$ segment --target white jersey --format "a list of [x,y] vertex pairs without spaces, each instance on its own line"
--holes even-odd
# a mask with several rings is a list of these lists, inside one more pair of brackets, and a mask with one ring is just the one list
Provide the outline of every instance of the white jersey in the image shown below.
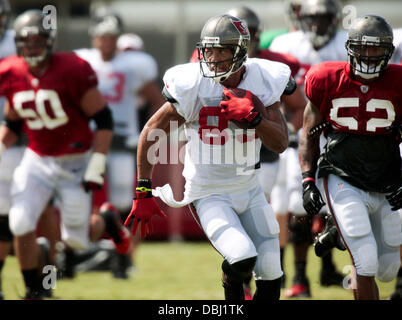
[[139,128],[137,110],[139,100],[137,93],[147,82],[154,81],[158,75],[157,64],[154,58],[148,54],[143,52],[125,52],[119,53],[110,61],[104,61],[98,49],[80,49],[75,51],[79,56],[89,62],[91,66],[97,74],[99,83],[98,88],[106,99],[113,113],[114,125],[114,134],[128,137],[139,137]]
[[306,34],[300,30],[298,31],[292,32],[278,36],[273,41],[269,50],[290,54],[297,58],[299,60],[301,67],[296,77],[297,84],[301,86],[304,82],[305,75],[311,66],[327,61],[347,61],[347,52],[345,48],[345,44],[347,39],[347,32],[343,30],[337,32],[327,45],[317,51],[313,47]]
[[391,63],[402,64],[402,28],[398,28],[393,30],[393,34],[394,38],[393,43],[395,47],[394,55],[393,56],[390,62]]
[[[183,175],[186,180],[184,200],[181,205],[187,204],[193,200],[199,199],[211,194],[218,194],[234,192],[242,190],[246,191],[258,185],[258,181],[255,173],[255,166],[259,161],[259,154],[261,146],[261,140],[254,135],[254,130],[248,131],[247,139],[243,140],[245,132],[226,119],[220,111],[220,104],[224,87],[210,78],[206,78],[201,75],[199,64],[189,63],[168,69],[163,78],[166,90],[176,101],[174,105],[179,113],[185,120],[184,128],[187,141]],[[252,91],[262,102],[266,106],[270,106],[279,100],[289,80],[290,74],[289,67],[281,63],[254,58],[246,60],[246,70],[242,80],[238,87],[244,89]],[[161,196],[162,200],[171,205]]]
[[5,32],[3,39],[0,42],[0,59],[2,59],[12,55],[16,54],[16,48],[14,38],[14,34],[15,34],[13,30],[10,29]]
[[[15,34],[13,30],[9,29],[5,33],[1,41],[0,42],[0,60],[10,56],[16,54],[16,48],[14,38],[14,34]],[[6,100],[4,97],[0,97],[0,119],[2,119],[4,115],[4,110],[3,112],[5,102]]]

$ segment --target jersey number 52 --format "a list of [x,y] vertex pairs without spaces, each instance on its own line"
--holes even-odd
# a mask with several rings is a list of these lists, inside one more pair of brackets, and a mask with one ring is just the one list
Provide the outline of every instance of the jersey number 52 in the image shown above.
[[[340,98],[332,100],[332,107],[329,115],[331,120],[339,125],[347,128],[352,131],[363,130],[367,132],[375,132],[379,128],[385,128],[391,126],[395,118],[395,110],[391,101],[382,99],[370,99],[366,104],[364,109],[360,109],[359,104],[359,98]],[[356,120],[360,118],[360,121]]]

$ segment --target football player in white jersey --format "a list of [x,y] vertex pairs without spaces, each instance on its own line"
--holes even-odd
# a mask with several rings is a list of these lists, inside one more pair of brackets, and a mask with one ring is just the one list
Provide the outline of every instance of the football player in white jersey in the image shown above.
[[303,85],[305,75],[311,66],[326,61],[347,61],[347,56],[344,49],[344,45],[347,39],[347,32],[344,30],[338,30],[338,26],[341,12],[340,8],[340,4],[338,0],[307,0],[302,3],[299,20],[300,29],[296,31],[281,35],[275,38],[270,46],[270,50],[290,54],[297,58],[302,66],[296,79],[299,85]]
[[[104,11],[99,14],[95,14],[94,21],[90,30],[93,41],[93,48],[75,50],[76,54],[90,63],[97,75],[99,82],[98,88],[106,99],[112,111],[114,122],[114,133],[113,140],[107,163],[107,180],[108,184],[107,199],[120,213],[124,221],[130,211],[134,189],[135,167],[135,155],[140,132],[138,115],[141,99],[145,100],[150,108],[149,113],[154,113],[164,100],[159,87],[156,82],[158,74],[158,68],[155,59],[150,55],[141,51],[119,51],[117,45],[119,36],[123,33],[123,22],[120,16],[114,12]],[[122,268],[113,272],[115,277],[122,278],[127,278],[126,270],[129,263],[126,257],[117,256],[122,262],[118,264]]]
[[145,48],[144,43],[142,39],[139,35],[132,33],[127,33],[119,36],[117,43],[118,50],[123,52],[124,51],[145,51]]
[[[262,142],[273,151],[280,153],[284,151],[289,143],[286,122],[279,108],[280,99],[290,79],[290,68],[281,63],[256,58],[246,59],[250,36],[247,26],[240,19],[225,14],[210,18],[205,24],[198,45],[200,64],[188,63],[173,67],[164,74],[164,94],[167,100],[153,117],[149,120],[141,133],[138,148],[137,164],[138,184],[131,214],[126,221],[126,225],[134,218],[132,233],[136,233],[137,225],[141,222],[141,234],[146,235],[150,230],[153,215],[165,216],[152,196],[158,196],[170,206],[177,207],[191,204],[192,211],[212,245],[222,256],[223,283],[225,298],[229,300],[244,300],[243,280],[253,272],[256,283],[255,300],[279,300],[282,271],[280,262],[279,239],[279,226],[259,184],[255,169],[259,166],[259,152]],[[170,184],[152,189],[152,169],[155,162],[154,143],[155,134],[161,138],[173,128],[183,124],[187,140],[183,174],[186,180],[184,198],[180,201],[175,201]]]
[[[252,9],[244,6],[229,9],[228,14],[239,18],[247,24],[250,34],[250,44],[248,54],[249,58],[255,57],[283,63],[289,66],[291,70],[291,76],[294,77],[297,73],[299,69],[299,63],[295,58],[287,54],[273,52],[268,49],[262,50],[259,48],[261,24],[259,17]],[[297,131],[302,125],[304,108],[307,102],[304,94],[295,82],[289,82],[289,86],[284,92],[281,99],[283,109],[282,110],[288,122],[290,147],[294,147],[294,141],[297,146]],[[268,201],[271,199],[271,192],[276,182],[279,171],[284,171],[283,164],[279,160],[286,152],[279,155],[262,146],[260,153],[261,168],[258,175],[260,183]],[[279,237],[281,258],[281,264],[284,274],[282,278],[282,289],[286,283],[285,271],[283,267],[284,249],[288,241],[288,219],[286,210],[278,212],[271,202],[273,208],[280,227]],[[252,277],[245,285],[246,299],[252,299],[250,282]],[[286,177],[286,173],[279,175]]]
[[[305,74],[312,66],[325,61],[347,61],[347,53],[344,48],[347,37],[347,31],[337,29],[340,20],[341,8],[338,0],[307,0],[302,2],[299,14],[299,22],[300,30],[279,36],[271,44],[270,49],[274,51],[292,54],[299,60],[301,67],[295,81],[303,87]],[[312,227],[310,219],[306,219],[306,213],[302,205],[302,191],[300,186],[301,172],[296,149],[289,149],[286,153],[286,185],[287,193],[278,194],[275,186],[272,194],[280,196],[272,199],[274,207],[276,202],[285,203],[290,214],[289,226],[290,238],[294,245],[296,274],[291,287],[284,293],[288,297],[311,297],[308,279],[305,274],[308,249],[312,241],[311,231]],[[330,251],[322,259],[322,270],[320,276],[320,283],[325,286],[330,285],[341,285],[344,276],[337,272],[332,261],[332,255]],[[284,200],[280,195],[285,195]],[[315,223],[313,229],[317,229]]]

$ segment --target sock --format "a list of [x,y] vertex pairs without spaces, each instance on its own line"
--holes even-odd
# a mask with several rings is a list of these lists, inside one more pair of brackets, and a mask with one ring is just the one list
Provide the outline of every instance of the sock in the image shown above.
[[328,254],[321,258],[322,262],[322,270],[329,271],[327,272],[331,272],[335,271],[335,267],[332,260],[332,252],[331,250]]
[[101,212],[100,215],[104,220],[105,224],[105,227],[106,231],[113,240],[114,242],[118,244],[122,242],[122,240],[119,233],[118,218],[114,212],[110,210],[106,210],[108,211]]
[[23,276],[26,288],[27,288],[27,291],[34,292],[38,292],[40,289],[41,284],[40,281],[40,277],[39,277],[37,268],[32,268],[34,269],[22,270],[22,272]]
[[282,271],[284,269],[283,266],[284,252],[285,248],[280,248],[280,259],[281,267]]
[[301,281],[305,280],[306,278],[306,262],[304,261],[298,261],[300,262],[295,262],[295,279]]
[[256,291],[254,295],[253,300],[259,300],[272,301],[279,300],[280,296],[281,278],[277,278],[279,279],[271,280],[257,280],[256,283]]

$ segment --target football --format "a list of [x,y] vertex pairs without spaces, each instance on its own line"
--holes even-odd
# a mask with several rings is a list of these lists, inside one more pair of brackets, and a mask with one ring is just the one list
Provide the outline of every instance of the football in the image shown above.
[[[267,112],[265,107],[261,101],[257,96],[253,94],[252,96],[252,100],[256,110],[257,111],[265,118],[267,118]],[[241,98],[245,96],[247,91],[243,89],[239,88],[228,88],[228,91],[233,95]],[[232,122],[238,127],[244,130],[249,129],[249,124],[246,120],[242,121],[230,120]],[[226,96],[223,96],[223,100],[227,100]]]

